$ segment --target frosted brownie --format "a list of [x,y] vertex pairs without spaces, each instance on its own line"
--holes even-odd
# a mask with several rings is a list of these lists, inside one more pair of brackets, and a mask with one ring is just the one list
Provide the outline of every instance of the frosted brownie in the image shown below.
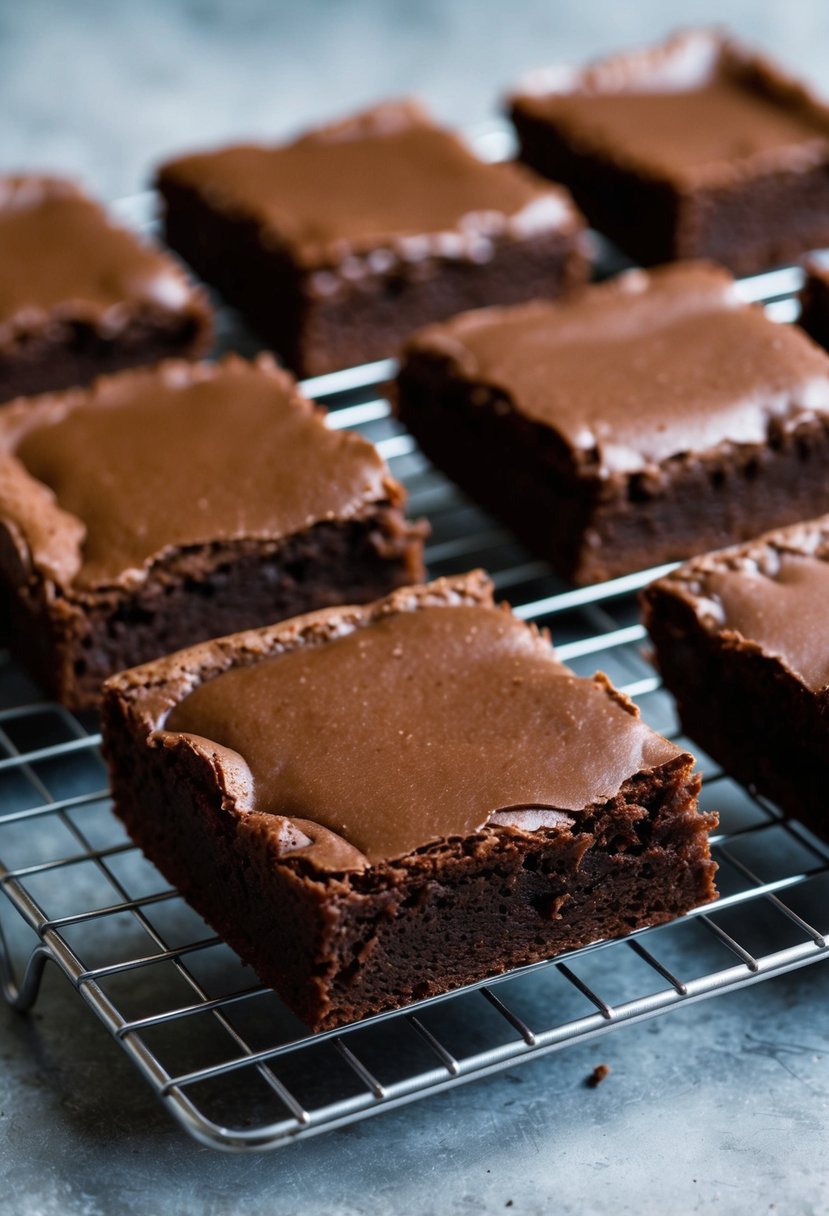
[[829,837],[829,585],[829,515],[813,521],[767,534],[751,543],[698,558],[650,586],[642,595],[645,617],[665,684],[676,698],[684,730],[732,775],[755,788],[822,834]]
[[30,176],[0,178],[0,400],[86,383],[99,374],[158,361],[170,355],[195,357],[207,350],[212,334],[211,313],[204,293],[190,283],[173,259],[110,221],[105,211],[69,180]]
[[328,430],[321,412],[299,393],[292,378],[264,356],[252,364],[231,355],[215,365],[176,361],[100,379],[89,389],[18,401],[0,412],[0,588],[10,610],[12,648],[59,699],[77,709],[96,705],[101,681],[111,673],[211,636],[268,622],[331,603],[369,600],[421,576],[422,529],[406,523],[402,511],[404,495],[375,449],[356,434]]
[[428,457],[570,579],[588,583],[712,549],[829,509],[829,358],[798,329],[775,324],[757,307],[741,303],[727,270],[691,262],[646,272],[634,271],[561,300],[472,312],[424,330],[407,344],[397,386],[397,411]]
[[455,135],[437,126],[413,103],[391,102],[310,132],[292,143],[277,146],[243,145],[178,158],[162,166],[157,180],[164,204],[167,241],[210,283],[235,305],[295,371],[306,376],[392,355],[406,335],[422,325],[470,307],[555,295],[588,275],[583,242],[584,223],[565,191],[540,180],[523,167],[482,163]]
[[652,264],[677,259],[710,257],[743,275],[794,259],[807,250],[829,244],[829,108],[802,83],[765,58],[714,31],[684,31],[652,49],[615,55],[581,70],[562,68],[535,73],[511,100],[511,115],[519,136],[521,159],[538,171],[566,184],[592,224],[642,264]]
[[140,847],[191,903],[313,1030],[329,1028],[608,937],[668,920],[716,896],[707,835],[716,818],[699,813],[692,757],[645,726],[634,706],[602,677],[579,678],[557,660],[547,637],[493,604],[489,581],[475,574],[397,592],[368,608],[330,608],[281,625],[207,643],[111,679],[104,690],[103,729],[117,812]]

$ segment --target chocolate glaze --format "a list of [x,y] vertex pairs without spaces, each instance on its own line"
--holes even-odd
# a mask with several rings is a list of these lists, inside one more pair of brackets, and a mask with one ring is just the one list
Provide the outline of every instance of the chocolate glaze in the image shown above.
[[166,255],[140,242],[133,234],[112,224],[103,210],[68,180],[40,177],[0,178],[0,342],[10,342],[34,328],[55,320],[81,321],[95,327],[103,336],[115,336],[141,310],[172,314],[189,312],[193,306],[193,289],[175,263]]
[[646,272],[632,271],[559,302],[539,301],[507,308],[478,310],[426,329],[413,339],[409,349],[433,351],[451,359],[458,374],[507,399],[511,407],[535,422],[555,428],[581,461],[605,474],[637,472],[688,451],[708,451],[720,444],[764,444],[771,426],[790,430],[806,419],[829,412],[829,359],[801,333],[767,320],[761,309],[740,303],[729,272],[705,263],[687,263]]
[[[366,272],[383,272],[385,259],[417,262],[431,256],[474,261],[487,260],[493,238],[503,234],[521,237],[582,226],[566,191],[543,182],[518,166],[484,164],[455,135],[434,125],[420,107],[410,102],[389,102],[280,146],[244,145],[183,157],[163,166],[160,175],[209,195],[212,206],[256,221],[276,247],[288,246],[294,259],[307,268],[338,266],[359,254],[373,255]],[[356,261],[351,268],[356,276],[362,269]]]
[[[399,593],[397,609],[361,622],[364,627],[341,628],[321,643],[238,665],[200,683],[166,717],[165,746],[189,744],[220,757],[221,769],[233,771],[232,794],[244,809],[288,817],[310,843],[332,834],[351,846],[351,853],[326,862],[329,869],[359,863],[389,861],[448,837],[467,837],[490,823],[529,830],[569,828],[581,811],[611,799],[630,777],[675,759],[681,751],[645,726],[635,709],[601,682],[578,678],[557,660],[547,638],[491,603],[491,590],[474,591],[461,598],[479,597],[480,603],[458,602],[457,594],[440,603],[433,588],[412,602]],[[292,851],[306,847],[301,837],[287,845]]]
[[734,177],[781,168],[805,170],[824,161],[829,151],[829,110],[799,82],[785,75],[772,63],[710,30],[687,30],[651,50],[616,55],[581,70],[553,69],[532,74],[514,99],[524,110],[565,123],[575,146],[603,151],[630,168],[689,187],[731,181]]
[[682,566],[660,584],[686,598],[705,627],[711,631],[736,633],[747,643],[778,659],[816,693],[829,685],[829,515],[812,522],[772,532],[750,544],[708,555]]
[[[142,578],[153,559],[173,547],[247,538],[271,539],[297,532],[324,520],[357,518],[364,507],[382,500],[400,501],[402,495],[373,446],[354,433],[329,431],[320,412],[299,393],[292,378],[264,355],[252,364],[232,355],[214,365],[169,361],[153,369],[127,372],[98,380],[91,388],[10,405],[0,417],[0,462],[13,472],[0,478],[0,503],[12,519],[21,518],[34,559],[62,582],[88,588]],[[42,503],[33,517],[16,512],[12,488],[20,482],[21,467],[39,484]]]

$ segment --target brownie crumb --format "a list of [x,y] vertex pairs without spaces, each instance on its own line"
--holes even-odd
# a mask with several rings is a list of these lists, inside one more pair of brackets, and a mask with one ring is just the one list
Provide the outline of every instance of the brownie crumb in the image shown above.
[[610,1066],[601,1062],[593,1070],[585,1080],[585,1085],[590,1088],[595,1088],[604,1081],[611,1071]]

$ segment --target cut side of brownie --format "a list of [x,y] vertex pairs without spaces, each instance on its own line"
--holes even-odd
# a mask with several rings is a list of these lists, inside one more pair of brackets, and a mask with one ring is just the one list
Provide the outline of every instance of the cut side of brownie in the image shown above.
[[698,558],[651,585],[643,594],[644,619],[655,645],[657,661],[665,683],[676,699],[684,730],[734,777],[753,787],[825,837],[829,837],[829,813],[826,791],[829,780],[829,515],[810,522],[769,533],[748,544]]
[[404,338],[418,327],[467,308],[557,294],[587,277],[583,221],[566,192],[541,180],[521,166],[485,164],[453,134],[436,126],[414,102],[389,102],[280,146],[243,145],[179,158],[161,167],[158,182],[164,209],[167,242],[248,319],[298,374],[310,376],[393,355]]
[[741,303],[728,271],[706,263],[683,263],[647,272],[635,270],[557,301],[475,311],[425,329],[406,344],[396,390],[396,412],[430,459],[571,580],[585,584],[706,551],[829,510],[829,358],[796,328],[774,324],[758,307]]
[[805,269],[805,281],[800,296],[801,313],[799,319],[799,324],[809,336],[823,347],[829,350],[829,258],[814,256],[806,260]]
[[114,677],[104,688],[103,727],[116,811],[147,856],[313,1031],[333,1027],[597,941],[668,920],[716,896],[707,835],[716,817],[699,813],[693,758],[643,724],[635,707],[603,678],[581,679],[558,661],[546,636],[493,604],[490,581],[474,574],[398,591],[372,606],[327,609],[277,626],[213,641]]
[[191,283],[171,256],[142,242],[135,234],[112,223],[103,209],[69,180],[30,176],[0,178],[0,401],[87,383],[98,375],[181,355],[192,359],[206,352],[212,338],[212,318],[205,293]]
[[368,601],[422,576],[422,526],[407,523],[403,514],[404,493],[372,445],[355,434],[329,430],[323,412],[300,394],[293,379],[264,355],[252,364],[230,355],[216,365],[176,361],[100,379],[90,388],[11,403],[0,415],[0,582],[9,605],[12,647],[48,689],[73,709],[94,707],[105,676],[202,639],[269,622],[329,604]]
[[611,56],[584,69],[554,68],[533,74],[510,100],[510,112],[519,137],[521,159],[536,170],[568,186],[590,222],[639,262],[648,265],[678,259],[713,258],[741,275],[793,260],[805,252],[829,243],[829,108],[803,84],[775,64],[714,31],[699,29],[682,32],[656,48]]

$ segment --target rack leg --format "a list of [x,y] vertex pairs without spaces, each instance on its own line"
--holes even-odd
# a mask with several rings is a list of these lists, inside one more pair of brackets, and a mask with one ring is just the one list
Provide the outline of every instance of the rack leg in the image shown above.
[[41,944],[35,947],[28,958],[22,978],[19,983],[11,962],[4,937],[0,927],[0,988],[7,1003],[17,1012],[26,1013],[32,1008],[38,995],[46,962],[52,957],[47,947]]

